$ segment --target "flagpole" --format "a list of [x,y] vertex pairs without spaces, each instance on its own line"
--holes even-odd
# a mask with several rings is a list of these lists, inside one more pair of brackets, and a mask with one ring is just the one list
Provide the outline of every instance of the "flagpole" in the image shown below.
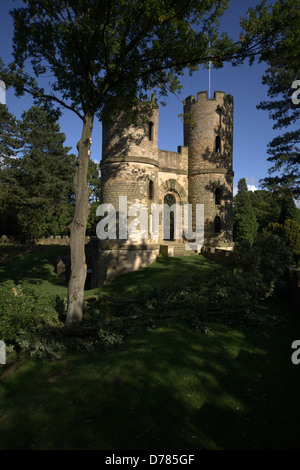
[[209,92],[208,96],[210,99],[211,95],[211,61],[209,61]]
[[[211,61],[209,58],[209,88],[208,97],[210,100],[211,94]],[[209,56],[210,54],[210,41],[209,43]]]

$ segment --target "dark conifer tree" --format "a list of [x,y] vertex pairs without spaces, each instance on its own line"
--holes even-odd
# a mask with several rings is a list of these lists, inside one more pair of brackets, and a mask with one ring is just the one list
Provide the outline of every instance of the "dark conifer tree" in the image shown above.
[[6,164],[1,176],[2,186],[8,194],[17,214],[22,233],[25,238],[34,239],[44,236],[68,233],[67,225],[71,222],[74,210],[73,181],[75,170],[75,156],[69,154],[70,148],[64,146],[65,136],[60,130],[59,124],[44,110],[38,106],[34,106],[22,114],[22,119],[19,123],[19,157],[6,159]]
[[238,183],[238,192],[234,199],[234,241],[248,241],[252,245],[255,239],[258,229],[258,225],[254,209],[253,209],[245,178],[241,178]]

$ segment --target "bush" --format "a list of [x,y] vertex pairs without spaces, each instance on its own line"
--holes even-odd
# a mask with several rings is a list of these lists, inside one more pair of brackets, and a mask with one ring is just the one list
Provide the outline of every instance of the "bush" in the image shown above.
[[287,269],[293,262],[292,254],[283,241],[279,236],[268,233],[259,236],[256,242],[251,246],[244,243],[237,244],[234,251],[236,267],[242,269],[241,276],[249,280],[249,286],[257,298],[266,298],[271,296],[278,287],[278,290],[285,280]]
[[58,298],[39,292],[37,287],[26,283],[15,285],[10,283],[0,286],[0,338],[8,345],[12,345],[18,350],[30,352],[46,349],[47,345],[45,338],[46,330],[49,337],[49,330],[62,326],[62,322],[59,319],[59,303]]
[[237,244],[234,251],[235,259],[234,265],[230,268],[219,267],[211,271],[203,278],[194,277],[186,281],[168,288],[154,289],[148,298],[137,301],[129,306],[130,311],[142,318],[153,317],[157,319],[165,315],[169,316],[176,312],[182,314],[182,318],[201,331],[205,329],[205,321],[210,320],[244,322],[255,309],[257,302],[277,294],[283,294],[287,285],[287,270],[292,260],[291,254],[280,237],[268,234],[261,237],[251,245],[248,241]]
[[300,259],[300,224],[293,220],[286,219],[283,225],[278,223],[274,223],[270,222],[264,231],[264,234],[270,234],[277,235],[282,238],[282,239],[293,255],[297,264],[299,263]]

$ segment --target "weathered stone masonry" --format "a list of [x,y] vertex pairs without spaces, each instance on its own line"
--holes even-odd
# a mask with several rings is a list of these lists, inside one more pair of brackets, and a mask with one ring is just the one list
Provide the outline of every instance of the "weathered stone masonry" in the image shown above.
[[[233,218],[232,214],[233,184],[232,158],[233,150],[233,97],[217,90],[212,98],[208,98],[207,92],[198,92],[197,97],[191,96],[185,100],[184,111],[184,146],[178,147],[178,152],[174,152],[158,149],[159,108],[152,98],[153,110],[149,119],[141,121],[140,126],[126,125],[126,115],[121,113],[111,126],[103,126],[103,142],[101,168],[101,183],[102,197],[101,202],[113,204],[118,212],[119,196],[127,196],[128,207],[135,203],[141,203],[147,206],[150,215],[152,203],[164,204],[166,195],[170,195],[176,203],[183,205],[189,203],[193,205],[204,204],[204,216],[205,220],[204,243],[205,247],[232,247],[232,232]],[[160,227],[159,240],[103,240],[99,241],[98,265],[93,282],[100,285],[122,273],[134,270],[152,263],[159,256],[160,246],[165,244],[162,228]],[[184,243],[181,237],[178,243]]]

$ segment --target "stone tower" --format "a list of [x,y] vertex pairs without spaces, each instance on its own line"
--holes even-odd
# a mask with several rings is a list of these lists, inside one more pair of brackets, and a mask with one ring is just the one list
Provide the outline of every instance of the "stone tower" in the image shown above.
[[[107,127],[103,124],[103,136],[101,170],[101,202],[113,204],[117,210],[119,206],[119,196],[127,196],[127,209],[134,204],[142,204],[146,206],[150,215],[151,203],[157,202],[158,186],[158,173],[159,169],[158,154],[158,107],[153,96],[151,114],[147,115],[142,115],[139,121],[133,125],[127,122],[126,117],[126,113],[120,114],[116,120],[111,125]],[[122,234],[117,233],[117,239],[124,240]],[[118,224],[120,214],[118,212],[117,217]],[[131,218],[129,216],[128,224],[129,226]]]
[[[155,260],[159,254],[159,243],[151,243],[150,234],[150,213],[151,204],[157,202],[158,194],[158,174],[159,170],[158,153],[158,120],[159,112],[154,96],[151,101],[152,109],[149,116],[142,115],[136,124],[128,123],[126,113],[122,113],[108,126],[103,124],[102,131],[101,192],[101,204],[111,204],[116,210],[116,239],[99,240],[99,254],[98,285],[105,280],[109,280],[122,273],[138,269],[149,264]],[[124,213],[135,204],[143,204],[147,209],[149,215],[148,220],[148,233],[143,234],[141,238],[136,237],[133,230],[133,238],[127,235],[121,227],[130,226],[137,216],[128,214],[124,222]],[[127,204],[119,207],[120,197],[127,197]],[[136,233],[141,232],[139,226]],[[121,221],[123,216],[123,226]]]
[[[186,254],[185,248],[184,226],[180,226],[173,238],[165,236],[160,216],[158,238],[151,239],[151,229],[152,225],[151,204],[163,205],[173,200],[181,214],[186,204],[192,204],[194,210],[197,204],[204,204],[204,247],[230,247],[233,243],[232,236],[233,216],[232,212],[233,186],[232,156],[233,150],[233,100],[231,95],[216,90],[213,98],[209,98],[207,92],[197,93],[197,99],[192,95],[185,100],[184,111],[184,145],[178,147],[178,152],[158,149],[158,131],[159,111],[154,96],[151,100],[151,112],[146,115],[141,113],[139,122],[132,126],[127,120],[127,112],[122,112],[108,125],[103,124],[102,158],[101,165],[101,205],[108,204],[115,208],[116,236],[99,240],[99,249],[97,273],[93,284],[100,285],[123,273],[144,267],[155,261],[159,253],[170,255]],[[147,226],[143,236],[137,228],[138,237],[131,237],[123,228],[124,214],[127,210],[126,224],[128,229],[136,219],[137,214],[129,214],[128,210],[135,204],[142,204],[147,210]],[[119,206],[121,196],[126,200],[126,206]]]
[[231,246],[233,241],[232,236],[233,214],[232,215],[233,181],[232,161],[233,151],[233,99],[231,95],[227,95],[223,92],[216,91],[213,98],[209,98],[207,92],[199,92],[196,100],[194,96],[190,96],[185,100],[184,113],[185,117],[184,128],[184,145],[189,148],[188,167],[188,196],[189,202],[194,208],[196,204],[204,204],[204,245],[209,246]]

